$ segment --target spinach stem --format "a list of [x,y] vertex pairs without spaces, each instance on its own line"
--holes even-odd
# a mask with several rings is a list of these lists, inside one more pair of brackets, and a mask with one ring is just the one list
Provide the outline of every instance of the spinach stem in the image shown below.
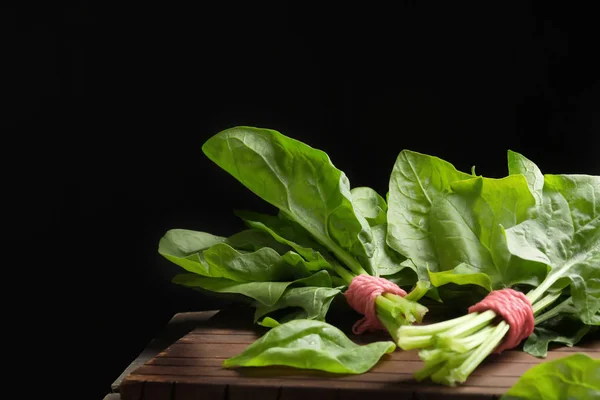
[[464,383],[468,377],[501,342],[509,329],[509,325],[505,321],[501,321],[494,329],[488,340],[483,342],[480,346],[475,349],[471,354],[460,366],[449,371],[450,381]]
[[348,284],[346,285],[350,285],[351,281],[356,276],[350,272],[346,269],[344,268],[340,265],[335,265],[334,268],[335,272]]
[[460,353],[464,353],[475,348],[487,340],[492,333],[495,328],[489,325],[475,333],[469,336],[461,338],[449,338],[447,342],[449,350]]
[[461,317],[437,323],[433,324],[417,326],[416,325],[406,326],[401,327],[399,333],[403,336],[416,336],[433,335],[442,332],[460,324],[467,323],[468,321],[477,317],[478,313],[470,313]]
[[404,315],[407,321],[411,322],[417,322],[421,323],[424,316],[428,311],[428,308],[418,303],[418,302],[409,300],[404,297],[400,296],[390,293],[385,293],[382,297],[395,304],[395,306],[399,307],[401,311]]
[[552,293],[547,295],[538,301],[532,306],[534,315],[536,315],[545,308],[551,304],[560,297],[560,296],[562,292],[560,291],[556,293]]
[[442,343],[448,339],[458,338],[466,336],[479,330],[489,324],[497,315],[492,310],[488,310],[482,313],[477,313],[476,317],[462,324],[454,326],[454,327],[442,333],[438,334],[438,340]]
[[347,281],[338,276],[334,275],[331,276],[332,284],[335,287],[347,286]]
[[537,316],[534,321],[535,325],[538,325],[554,317],[562,312],[570,306],[572,302],[572,297],[568,298],[549,310],[540,315]]
[[529,299],[533,306],[539,299],[557,280],[561,278],[560,274],[556,273],[552,275],[552,270],[546,277],[542,283],[536,288],[532,290],[526,295]]

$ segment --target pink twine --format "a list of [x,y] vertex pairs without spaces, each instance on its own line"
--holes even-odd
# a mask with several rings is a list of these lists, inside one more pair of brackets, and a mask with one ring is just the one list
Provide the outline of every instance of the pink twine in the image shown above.
[[354,334],[361,334],[366,331],[386,330],[378,319],[376,314],[375,303],[376,298],[385,293],[390,293],[404,297],[407,293],[394,283],[386,279],[362,274],[354,277],[351,282],[345,294],[348,304],[357,311],[365,316],[354,324],[352,330]]
[[534,318],[532,306],[530,300],[522,293],[508,288],[490,292],[483,300],[468,309],[469,313],[476,312],[482,312],[488,310],[492,310],[506,321],[510,328],[503,342],[497,348],[494,352],[501,353],[502,351],[516,347],[521,341],[531,335],[534,329]]

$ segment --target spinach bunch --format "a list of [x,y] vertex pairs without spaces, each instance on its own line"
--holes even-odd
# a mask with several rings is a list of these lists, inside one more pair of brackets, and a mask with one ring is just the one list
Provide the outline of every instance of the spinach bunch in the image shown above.
[[[545,356],[549,342],[555,341],[573,345],[585,335],[594,331],[600,323],[600,200],[600,177],[588,175],[544,175],[532,161],[515,152],[508,151],[509,175],[499,180],[460,173],[450,164],[434,157],[408,152],[401,154],[392,173],[388,210],[388,244],[416,265],[419,276],[430,281],[443,301],[453,300],[455,306],[471,305],[491,290],[510,288],[526,292],[534,309],[536,331],[525,341],[524,350],[538,356]],[[505,322],[496,323],[495,312],[485,311],[426,326],[399,327],[397,344],[403,349],[419,348],[426,367],[416,375],[419,380],[428,377],[437,382],[450,385],[465,381],[469,375],[502,341],[509,328]]]
[[255,307],[254,322],[261,324],[266,316],[284,322],[300,319],[324,321],[333,299],[342,293],[355,276],[361,274],[386,277],[408,289],[415,288],[405,298],[385,293],[376,300],[376,311],[384,324],[393,335],[400,326],[421,321],[428,309],[415,302],[429,290],[428,282],[417,283],[416,267],[403,263],[406,259],[387,245],[387,203],[376,191],[368,187],[351,188],[347,176],[333,164],[326,153],[272,130],[247,127],[235,127],[218,133],[205,142],[202,148],[205,155],[256,195],[276,208],[272,215],[240,210],[235,211],[247,228],[228,237],[219,237],[209,233],[178,229],[168,230],[159,243],[159,253],[188,272],[175,277],[173,282],[189,287],[221,293],[240,294]]

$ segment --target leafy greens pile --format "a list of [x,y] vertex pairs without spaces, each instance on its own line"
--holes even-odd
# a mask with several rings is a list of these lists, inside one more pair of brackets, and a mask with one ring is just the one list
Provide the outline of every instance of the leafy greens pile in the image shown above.
[[[180,229],[169,230],[159,243],[159,253],[189,272],[173,278],[177,284],[222,293],[242,294],[255,308],[254,321],[272,328],[273,335],[248,349],[256,357],[239,356],[228,365],[280,364],[298,366],[295,360],[304,359],[303,367],[337,371],[336,361],[315,364],[305,360],[325,360],[342,353],[346,370],[352,370],[352,345],[324,320],[333,299],[344,291],[355,275],[364,274],[383,277],[412,291],[405,297],[384,294],[376,299],[377,315],[395,342],[380,343],[371,355],[371,364],[396,345],[403,349],[418,349],[426,367],[415,375],[417,379],[430,379],[449,386],[463,381],[500,344],[509,327],[491,311],[468,314],[457,319],[419,326],[428,309],[416,302],[424,295],[461,311],[480,300],[492,290],[510,288],[527,293],[535,311],[535,331],[524,343],[524,351],[544,357],[550,341],[573,345],[600,325],[600,177],[588,175],[543,175],[534,163],[517,152],[508,151],[508,176],[496,179],[460,172],[451,164],[438,158],[406,150],[400,152],[390,175],[389,190],[385,198],[369,187],[352,188],[345,174],[333,165],[327,154],[275,131],[248,127],[236,127],[219,132],[203,145],[204,154],[257,195],[278,209],[277,216],[237,210],[247,229],[227,237]],[[328,345],[317,346],[322,356],[298,358],[297,352],[275,351],[296,341],[308,337]]]
[[396,332],[400,326],[421,321],[428,309],[416,302],[428,292],[428,281],[418,284],[414,266],[401,263],[406,259],[387,246],[387,205],[384,199],[368,186],[351,189],[347,176],[334,166],[326,153],[272,130],[241,127],[226,130],[210,138],[203,146],[203,153],[254,193],[278,209],[277,216],[247,211],[235,211],[248,228],[227,238],[190,230],[174,229],[167,232],[159,243],[159,253],[189,272],[175,277],[174,283],[220,293],[236,293],[250,299],[255,309],[254,320],[259,323],[266,317],[277,318],[281,323],[298,319],[324,320],[333,299],[359,274],[385,277],[398,284],[413,289],[405,298],[388,293],[377,298],[376,311],[383,324],[392,332]]
[[[427,196],[432,208],[423,217],[423,235],[420,239],[429,250],[426,260],[416,258],[419,251],[409,248],[415,255],[406,254],[423,270],[427,270],[432,284],[437,287],[447,283],[477,285],[487,290],[507,288],[523,289],[532,304],[535,317],[535,332],[525,341],[524,350],[536,356],[545,356],[549,342],[554,341],[572,345],[600,325],[600,200],[600,177],[587,175],[543,175],[535,164],[518,153],[509,152],[509,176],[499,179],[479,177],[459,180],[437,180],[446,186],[446,190]],[[509,328],[505,321],[497,322],[496,314],[490,310],[481,313],[474,312],[459,318],[425,326],[399,327],[397,344],[403,349],[422,349],[420,355],[427,366],[416,374],[417,380],[429,377],[434,381],[448,385],[464,382],[472,371],[501,343]],[[424,197],[431,185],[426,184],[422,193]],[[455,171],[447,167],[446,177]]]

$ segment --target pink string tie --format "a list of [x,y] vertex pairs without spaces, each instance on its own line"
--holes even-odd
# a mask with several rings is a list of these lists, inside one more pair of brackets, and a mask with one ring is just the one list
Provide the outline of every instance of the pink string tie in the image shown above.
[[385,328],[378,319],[376,314],[375,301],[377,297],[385,293],[390,293],[404,297],[407,293],[394,283],[384,278],[376,277],[362,274],[354,277],[345,293],[348,304],[355,310],[365,316],[354,324],[352,330],[354,334],[361,334],[367,331],[385,330]]
[[469,313],[476,312],[483,312],[487,310],[491,310],[504,319],[509,326],[509,331],[501,344],[495,349],[494,353],[500,353],[505,350],[513,348],[519,345],[521,341],[531,335],[534,329],[534,317],[531,303],[527,297],[522,293],[509,288],[490,292],[483,300],[467,309]]

